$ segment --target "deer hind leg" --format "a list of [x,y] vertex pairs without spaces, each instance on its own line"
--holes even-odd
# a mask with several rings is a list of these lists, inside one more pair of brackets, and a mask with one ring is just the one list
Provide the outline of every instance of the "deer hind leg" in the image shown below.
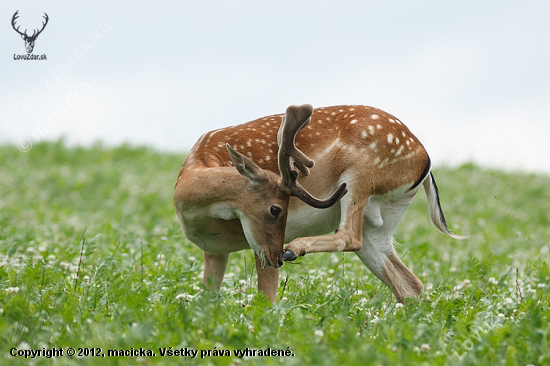
[[297,258],[297,256],[303,256],[308,253],[325,252],[354,251],[359,250],[362,246],[362,229],[364,212],[367,199],[363,198],[354,197],[352,188],[340,201],[341,209],[341,219],[339,227],[335,234],[324,236],[298,238],[292,241],[285,249],[284,259],[291,261]]
[[229,254],[221,254],[221,255],[204,252],[204,258],[205,260],[204,265],[203,284],[211,291],[218,291],[221,287],[224,276],[228,262]]
[[403,303],[405,298],[414,297],[421,297],[423,286],[422,282],[405,266],[395,251],[393,245],[393,239],[392,235],[396,227],[410,203],[414,195],[397,201],[379,203],[375,201],[368,204],[367,207],[363,229],[363,247],[355,253],[365,265],[385,284],[392,290],[398,302]]
[[264,293],[269,299],[274,304],[276,300],[279,278],[279,268],[275,268],[270,266],[265,265],[260,259],[255,252],[255,259],[256,269],[258,277],[258,290]]

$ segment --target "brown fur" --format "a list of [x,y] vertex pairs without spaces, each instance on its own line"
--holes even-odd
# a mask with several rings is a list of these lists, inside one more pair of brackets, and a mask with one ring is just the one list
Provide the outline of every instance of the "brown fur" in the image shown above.
[[[265,195],[255,195],[246,180],[236,170],[225,145],[229,143],[235,151],[248,158],[275,180],[279,175],[277,136],[283,115],[279,114],[262,118],[243,124],[206,133],[194,146],[181,169],[175,191],[175,206],[187,236],[204,250],[221,255],[249,247],[237,217],[221,218],[210,213],[215,202],[224,202],[236,211],[255,216],[254,210],[266,211],[269,206],[267,202],[277,202],[285,211],[284,221],[289,217],[285,238],[293,241],[285,248],[299,256],[308,253],[334,251],[356,251],[363,248],[363,231],[366,208],[370,198],[409,202],[409,197],[415,193],[409,191],[425,173],[430,159],[419,141],[397,118],[378,109],[362,106],[336,106],[314,110],[309,124],[295,136],[295,146],[315,162],[308,176],[300,175],[299,182],[311,195],[327,197],[340,183],[347,183],[350,192],[341,199],[339,206],[329,210],[340,210],[341,221],[337,228],[314,221],[322,217],[301,201],[293,197],[285,204],[285,199],[276,188],[264,188]],[[398,300],[421,293],[422,284],[390,250],[384,253],[372,252],[381,258],[377,263],[366,260],[376,273],[394,292]],[[273,301],[277,290],[278,268],[258,269],[259,287]],[[310,229],[302,229],[320,235],[338,229],[334,235],[302,237],[301,224],[292,217],[309,209],[313,215],[306,215]],[[282,252],[282,239],[277,239],[280,244],[260,243],[272,257],[266,257],[272,266]],[[205,275],[216,277],[215,288],[221,284],[220,272],[210,268],[214,265],[206,264]],[[250,225],[258,225],[257,231],[264,230],[260,219]],[[383,235],[390,236],[396,223],[392,223],[391,230]],[[279,225],[279,230],[285,231],[285,225]],[[376,246],[368,250],[377,251]],[[202,215],[200,220],[193,218]]]

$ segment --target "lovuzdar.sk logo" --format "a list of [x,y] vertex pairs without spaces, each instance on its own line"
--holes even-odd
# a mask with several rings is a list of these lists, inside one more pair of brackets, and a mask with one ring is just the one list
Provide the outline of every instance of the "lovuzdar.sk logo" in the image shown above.
[[19,17],[18,11],[16,11],[12,18],[11,24],[13,28],[21,37],[24,40],[27,53],[27,55],[18,55],[14,54],[14,60],[46,60],[47,58],[46,54],[40,55],[36,55],[32,54],[35,44],[37,37],[42,33],[46,26],[49,20],[47,13],[43,13],[46,14],[42,17],[46,20],[42,22],[42,28],[39,30],[34,28],[32,35],[27,35],[27,29],[23,32],[19,31],[20,26],[16,26],[16,21]]

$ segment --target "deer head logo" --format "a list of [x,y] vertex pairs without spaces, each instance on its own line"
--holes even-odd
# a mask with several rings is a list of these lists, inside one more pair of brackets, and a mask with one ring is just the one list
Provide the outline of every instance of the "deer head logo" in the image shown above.
[[32,53],[35,43],[37,37],[44,29],[48,22],[49,18],[45,12],[45,22],[42,23],[43,25],[41,30],[34,30],[31,36],[27,35],[27,30],[24,32],[19,31],[19,25],[16,29],[16,20],[19,16],[17,10],[12,19],[12,26],[16,32],[20,34],[22,38],[25,42],[25,45],[27,53]]

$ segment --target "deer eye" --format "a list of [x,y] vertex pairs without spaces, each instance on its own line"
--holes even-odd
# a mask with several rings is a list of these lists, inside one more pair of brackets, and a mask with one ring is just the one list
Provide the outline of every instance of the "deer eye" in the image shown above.
[[278,218],[282,210],[280,207],[276,206],[271,206],[270,208],[270,212],[272,216],[276,219]]

